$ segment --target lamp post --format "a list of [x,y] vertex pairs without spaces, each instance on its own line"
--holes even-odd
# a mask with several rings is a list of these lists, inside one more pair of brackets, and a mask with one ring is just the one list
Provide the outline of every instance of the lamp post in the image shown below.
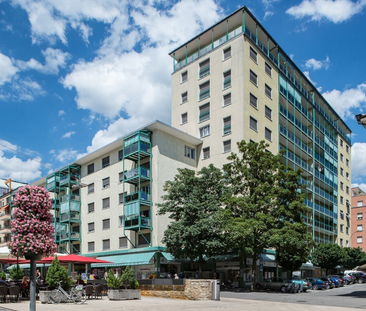
[[363,125],[363,126],[366,130],[366,114],[359,114],[355,116],[358,123],[358,124]]

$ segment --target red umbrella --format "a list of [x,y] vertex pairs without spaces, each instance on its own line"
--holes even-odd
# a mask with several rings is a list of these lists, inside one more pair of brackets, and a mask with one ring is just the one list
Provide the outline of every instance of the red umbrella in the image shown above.
[[[79,255],[74,254],[70,254],[70,255],[63,256],[59,256],[58,259],[60,263],[75,263],[82,264],[101,263],[111,263],[110,261],[102,260],[90,257],[87,257]],[[45,258],[38,262],[45,263],[52,263],[52,262],[55,257],[45,257]]]
[[[16,264],[17,262],[17,258],[0,258],[0,263],[12,264]],[[30,262],[30,260],[26,260],[20,259],[18,261],[19,264],[25,264],[25,263],[29,264]]]

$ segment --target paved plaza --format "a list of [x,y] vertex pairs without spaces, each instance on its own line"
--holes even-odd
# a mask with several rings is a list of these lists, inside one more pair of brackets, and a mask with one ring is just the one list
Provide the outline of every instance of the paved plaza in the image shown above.
[[[217,310],[243,311],[241,310],[256,311],[265,310],[276,311],[294,310],[297,311],[310,311],[325,310],[329,311],[356,310],[352,308],[322,306],[317,306],[304,304],[286,303],[268,301],[248,300],[229,298],[223,298],[219,301],[192,301],[150,297],[144,297],[140,300],[120,301],[110,301],[106,296],[98,300],[88,300],[84,305],[64,304],[53,305],[37,303],[36,310],[41,311],[61,311],[65,310],[82,311],[112,311],[116,310],[123,311],[170,311]],[[19,303],[14,303],[0,304],[0,311],[29,311],[29,301],[22,301]]]

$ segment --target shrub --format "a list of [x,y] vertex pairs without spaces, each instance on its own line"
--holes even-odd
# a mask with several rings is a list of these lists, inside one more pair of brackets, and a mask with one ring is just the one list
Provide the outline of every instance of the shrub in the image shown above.
[[18,267],[18,271],[17,269],[17,265],[13,265],[11,269],[9,270],[10,278],[13,280],[19,280],[23,278],[24,277],[24,273],[23,269],[19,268],[19,265]]
[[122,277],[117,277],[114,275],[112,270],[109,270],[107,274],[107,279],[106,279],[108,287],[112,289],[119,289],[123,282],[122,281]]
[[2,271],[1,273],[0,271],[0,279],[5,280],[6,280],[6,273]]
[[121,278],[123,283],[126,284],[126,283],[129,284],[131,289],[135,289],[140,286],[139,285],[138,281],[135,279],[134,274],[134,270],[132,267],[128,266],[123,270]]
[[68,271],[60,264],[58,259],[56,255],[52,263],[47,272],[46,279],[46,280],[50,287],[55,287],[57,284],[57,282],[61,282],[64,289],[67,290],[70,288],[71,284],[71,279],[68,275]]

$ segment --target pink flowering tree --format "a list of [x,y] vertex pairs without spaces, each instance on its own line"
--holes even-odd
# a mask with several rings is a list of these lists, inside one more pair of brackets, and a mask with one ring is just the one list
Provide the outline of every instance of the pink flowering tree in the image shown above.
[[8,244],[11,253],[15,256],[22,257],[28,254],[43,256],[49,256],[56,252],[57,248],[54,242],[53,234],[54,232],[54,227],[52,223],[52,215],[50,212],[52,205],[48,191],[40,187],[27,185],[18,189],[13,202],[15,207],[12,214],[13,218],[11,222],[11,230],[13,234],[11,240]]

